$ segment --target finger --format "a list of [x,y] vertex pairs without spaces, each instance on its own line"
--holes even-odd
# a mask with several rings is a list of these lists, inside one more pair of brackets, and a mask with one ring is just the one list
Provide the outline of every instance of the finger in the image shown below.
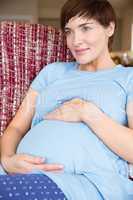
[[37,170],[52,171],[58,171],[63,169],[65,167],[63,165],[55,164],[42,164],[36,165],[32,164],[34,165],[27,163],[25,163],[25,169],[28,171]]
[[60,116],[61,111],[60,113],[59,109],[60,108],[57,109],[54,111],[50,113],[45,116],[45,119],[60,119],[61,114]]
[[56,116],[57,110],[57,109],[53,111],[48,113],[47,115],[46,113],[45,120],[47,118],[51,118],[55,116]]
[[54,117],[53,113],[49,113],[51,114],[48,114],[43,118],[47,120],[54,119]]
[[36,156],[38,157],[29,155],[24,155],[24,160],[31,163],[37,164],[44,163],[45,162],[45,158],[40,157]]
[[44,164],[43,166],[43,170],[48,171],[52,171],[61,170],[65,167],[63,165],[55,164]]

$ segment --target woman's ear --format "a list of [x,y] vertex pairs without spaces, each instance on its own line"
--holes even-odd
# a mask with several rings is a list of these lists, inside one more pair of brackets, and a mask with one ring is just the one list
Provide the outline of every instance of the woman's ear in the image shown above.
[[109,26],[107,28],[107,33],[108,37],[110,37],[114,34],[115,28],[115,23],[114,22],[110,22]]

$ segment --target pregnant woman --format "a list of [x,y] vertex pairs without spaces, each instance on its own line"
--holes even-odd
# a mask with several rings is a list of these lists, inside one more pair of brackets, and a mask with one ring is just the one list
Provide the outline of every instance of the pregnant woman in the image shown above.
[[42,70],[32,83],[27,95],[24,100],[15,117],[6,129],[2,139],[2,164],[3,168],[7,174],[0,176],[0,197],[4,199],[37,199],[42,200],[46,199],[77,200],[131,200],[133,197],[133,183],[129,178],[128,163],[133,163],[133,68],[126,68],[121,65],[116,65],[111,58],[109,51],[110,50],[116,25],[116,20],[114,11],[108,0],[68,0],[64,5],[61,12],[61,26],[62,30],[66,36],[67,44],[73,55],[76,61],[67,63],[59,62],[54,63],[47,66]]

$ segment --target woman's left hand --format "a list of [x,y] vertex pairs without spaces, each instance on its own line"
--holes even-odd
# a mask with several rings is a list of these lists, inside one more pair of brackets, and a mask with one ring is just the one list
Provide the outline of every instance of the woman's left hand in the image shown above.
[[66,102],[59,107],[53,111],[49,113],[45,116],[45,119],[52,120],[58,120],[70,122],[81,122],[82,120],[83,113],[84,107],[87,102],[81,99],[76,98]]

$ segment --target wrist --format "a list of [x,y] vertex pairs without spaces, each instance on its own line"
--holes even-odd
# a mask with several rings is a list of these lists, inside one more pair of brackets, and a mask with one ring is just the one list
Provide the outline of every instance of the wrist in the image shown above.
[[17,153],[14,151],[6,152],[2,151],[4,152],[1,152],[1,157],[2,157],[8,158],[13,156]]
[[85,101],[84,104],[83,109],[82,107],[82,112],[81,119],[84,123],[88,123],[88,122],[90,123],[96,120],[100,120],[100,117],[102,112],[94,103]]
[[6,173],[9,173],[10,171],[13,154],[12,156],[10,155],[11,156],[7,155],[5,157],[4,155],[1,159],[1,163],[2,167]]
[[4,163],[14,155],[15,154],[12,154],[8,155],[1,155],[1,163]]

